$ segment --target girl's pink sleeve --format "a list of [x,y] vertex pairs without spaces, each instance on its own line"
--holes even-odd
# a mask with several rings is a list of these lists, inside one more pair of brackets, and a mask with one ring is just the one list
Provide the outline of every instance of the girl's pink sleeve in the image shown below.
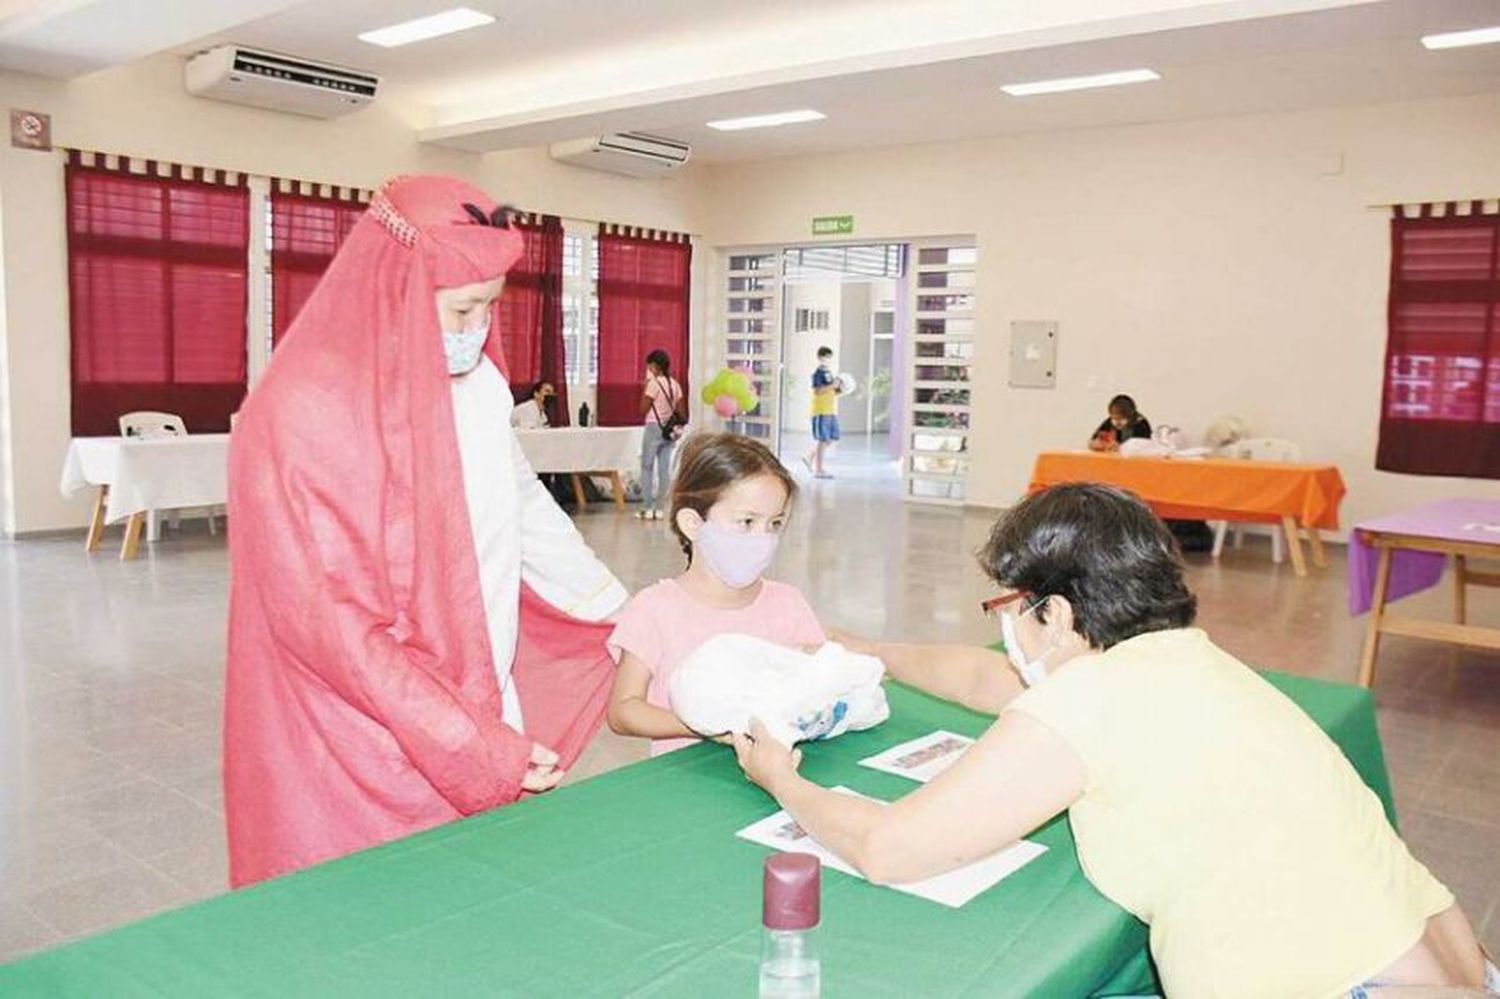
[[663,657],[663,648],[661,630],[657,625],[650,591],[643,591],[632,598],[625,606],[607,642],[607,648],[617,664],[622,659],[625,652],[631,653],[655,673]]

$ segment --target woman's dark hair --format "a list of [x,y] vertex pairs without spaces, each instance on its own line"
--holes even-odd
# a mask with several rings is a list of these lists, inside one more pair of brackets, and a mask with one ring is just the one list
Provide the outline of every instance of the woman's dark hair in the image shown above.
[[[999,519],[979,557],[984,569],[1000,586],[1033,594],[1027,606],[1034,606],[1053,594],[1065,597],[1072,606],[1074,630],[1100,651],[1144,633],[1190,626],[1195,619],[1196,599],[1186,586],[1177,542],[1162,521],[1136,496],[1115,487],[1091,482],[1058,485],[1028,496]],[[1044,621],[1045,606],[1035,611]]]
[[691,562],[692,544],[676,522],[680,510],[692,509],[706,520],[709,511],[735,483],[760,475],[774,476],[786,490],[788,508],[795,499],[798,489],[796,481],[770,450],[754,439],[742,435],[725,433],[699,433],[691,436],[681,451],[679,467],[672,485],[669,523],[683,551]]
[[531,388],[530,397],[535,399],[544,387],[552,386],[552,382],[546,379],[535,382]]
[[834,352],[830,346],[823,346],[818,349],[817,354],[818,358],[828,357],[832,357]]
[[647,364],[656,366],[662,375],[669,375],[671,363],[670,356],[666,351],[658,349],[650,352],[646,358]]
[[1118,394],[1111,399],[1107,408],[1108,412],[1113,413],[1118,411],[1127,418],[1133,420],[1140,416],[1135,402],[1131,396],[1124,394]]

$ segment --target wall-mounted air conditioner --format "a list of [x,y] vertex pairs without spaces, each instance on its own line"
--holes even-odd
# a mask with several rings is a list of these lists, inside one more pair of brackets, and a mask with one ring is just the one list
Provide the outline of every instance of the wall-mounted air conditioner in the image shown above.
[[330,118],[349,113],[369,103],[375,98],[379,81],[374,75],[341,67],[233,45],[223,45],[198,54],[187,62],[185,70],[185,88],[194,95],[280,111],[322,118]]
[[555,143],[550,146],[550,154],[555,160],[593,169],[641,178],[661,177],[674,171],[688,161],[692,149],[687,143],[637,132],[625,132],[591,138]]

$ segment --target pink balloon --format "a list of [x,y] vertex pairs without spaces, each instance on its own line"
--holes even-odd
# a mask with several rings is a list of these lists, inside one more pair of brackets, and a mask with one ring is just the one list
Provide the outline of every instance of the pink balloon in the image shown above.
[[713,408],[718,415],[725,418],[731,418],[739,414],[739,401],[732,395],[726,393],[721,395],[714,401]]

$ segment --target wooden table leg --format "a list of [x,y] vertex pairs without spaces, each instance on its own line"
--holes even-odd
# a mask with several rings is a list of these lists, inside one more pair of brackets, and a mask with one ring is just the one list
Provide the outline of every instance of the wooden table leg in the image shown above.
[[131,515],[127,522],[120,556],[122,560],[130,560],[136,557],[138,550],[146,515],[139,512]]
[[587,505],[587,501],[581,478],[578,473],[570,473],[571,482],[574,494],[575,500],[580,511],[584,509]]
[[1362,686],[1369,687],[1373,685],[1375,674],[1375,662],[1378,651],[1382,621],[1384,613],[1391,568],[1392,548],[1381,547],[1375,587],[1370,608],[1366,639],[1361,661],[1358,681]]
[[623,511],[626,506],[626,492],[624,483],[620,473],[617,469],[609,473],[613,491],[615,504],[617,508]]
[[1320,569],[1328,567],[1326,553],[1320,533],[1317,528],[1307,528],[1313,564]]
[[98,549],[105,527],[105,518],[109,485],[100,485],[94,506],[86,539],[86,551],[92,552]]
[[1300,532],[1295,520],[1289,516],[1283,516],[1282,521],[1283,530],[1295,572],[1298,577],[1305,577],[1307,573],[1307,567],[1299,536]]
[[1466,588],[1468,580],[1467,575],[1466,556],[1455,553],[1454,558],[1455,582],[1455,602],[1454,619],[1455,623],[1466,624]]

